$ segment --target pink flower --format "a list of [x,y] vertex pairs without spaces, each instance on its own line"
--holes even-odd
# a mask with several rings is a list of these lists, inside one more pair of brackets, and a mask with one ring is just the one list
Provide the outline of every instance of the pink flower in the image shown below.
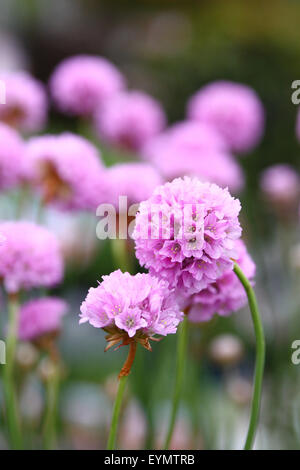
[[176,177],[185,176],[195,176],[204,181],[213,182],[223,187],[229,187],[230,190],[235,191],[241,190],[244,184],[244,176],[241,168],[226,148],[224,140],[216,130],[207,124],[188,121],[174,125],[165,132],[154,138],[148,141],[142,150],[143,157],[153,163],[160,171],[166,179],[171,180]]
[[241,236],[241,229],[238,218],[241,206],[239,200],[232,198],[227,189],[222,189],[214,184],[204,183],[195,178],[176,179],[171,182],[157,188],[149,199],[140,204],[133,236],[136,246],[136,255],[141,265],[149,269],[151,274],[168,281],[171,288],[176,287],[189,295],[200,291],[216,280],[233,266],[232,258],[236,255],[235,240]]
[[262,136],[264,128],[264,110],[260,100],[254,90],[247,86],[237,83],[226,81],[218,81],[209,84],[198,91],[190,100],[188,104],[188,117],[201,122],[205,122],[213,126],[223,137],[231,150],[242,153],[251,151],[258,143]]
[[[205,289],[189,298],[185,299],[185,304],[190,306],[188,317],[190,321],[196,323],[210,320],[216,314],[223,316],[227,316],[245,306],[247,302],[247,297],[244,289],[239,280],[233,271],[231,269],[221,277],[211,284]],[[236,241],[237,258],[236,260],[246,276],[249,280],[253,280],[256,269],[255,265],[247,251],[245,244],[241,239]]]
[[6,238],[0,231],[0,247],[3,246],[4,242],[5,244]]
[[45,297],[38,299],[32,300],[25,303],[21,306],[19,321],[19,336],[20,340],[25,341],[33,340],[45,334],[55,332],[61,328],[62,317],[67,313],[68,306],[64,300],[54,297]]
[[16,131],[7,125],[0,122],[0,190],[4,190],[9,189],[17,185],[21,180],[24,175],[24,161],[25,147],[23,141]]
[[145,143],[145,142],[160,132],[165,127],[166,121],[165,114],[161,106],[155,99],[140,91],[129,91],[116,94],[99,109],[95,116],[95,126],[101,138],[110,143],[129,150],[138,151]]
[[5,245],[1,248],[0,265],[0,277],[7,292],[12,293],[18,292],[22,289],[27,290],[37,287],[49,287],[58,283],[62,280],[63,272],[63,261],[56,237],[46,229],[33,223],[20,221],[21,222],[4,222],[0,223],[0,231],[6,238]]
[[261,189],[266,198],[273,203],[283,204],[283,205],[296,203],[300,195],[300,177],[296,170],[288,164],[278,164],[278,165],[274,165],[264,170],[261,177],[260,184]]
[[85,139],[76,135],[69,133],[64,133],[60,135],[49,135],[31,138],[28,142],[27,147],[27,156],[30,168],[29,172],[33,181],[43,194],[44,203],[50,203],[61,209],[70,210],[94,210],[102,200],[99,183],[103,172],[103,166],[97,148]]
[[[129,338],[134,338],[144,340],[156,334],[165,335],[176,332],[178,325],[183,318],[183,313],[179,309],[174,294],[169,288],[167,282],[147,274],[138,274],[134,276],[117,270],[108,276],[102,276],[103,280],[97,288],[90,288],[87,296],[81,307],[80,323],[88,322],[96,328],[103,328],[110,332],[117,331],[119,335],[126,332]],[[115,344],[122,339],[118,339]]]
[[104,58],[100,57],[84,55],[78,55],[65,60],[56,67],[50,80],[50,88],[53,99],[59,109],[63,112],[74,115],[88,116],[94,113],[97,108],[102,105],[104,101],[115,93],[123,89],[125,85],[125,81],[123,77],[116,67]]
[[22,131],[30,133],[40,131],[45,125],[47,117],[47,110],[48,106],[46,93],[43,84],[38,81],[26,72],[11,72],[4,74],[0,74],[0,80],[4,81],[5,85],[6,104],[0,106],[0,120]]
[[149,164],[145,163],[124,163],[111,166],[104,175],[103,188],[105,191],[106,201],[115,205],[118,206],[118,200],[119,196],[127,196],[128,200],[127,202],[128,206],[138,203],[150,197],[155,188],[162,183],[162,178],[155,168]]

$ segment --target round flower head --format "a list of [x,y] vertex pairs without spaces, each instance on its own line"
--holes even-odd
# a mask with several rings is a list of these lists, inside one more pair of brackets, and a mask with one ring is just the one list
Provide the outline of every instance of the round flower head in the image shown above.
[[31,138],[28,142],[27,147],[27,156],[29,163],[31,176],[33,181],[42,192],[44,202],[53,204],[61,209],[72,210],[93,210],[98,206],[99,188],[99,180],[103,172],[103,168],[98,150],[90,142],[83,138],[69,133],[64,133],[60,135],[49,135]]
[[96,114],[95,119],[95,126],[101,138],[110,143],[129,150],[137,151],[144,145],[147,140],[157,134],[164,128],[166,121],[164,112],[160,104],[154,99],[143,92],[135,91],[129,91],[116,94],[101,107]]
[[239,191],[242,187],[244,183],[243,173],[241,168],[226,148],[225,142],[215,130],[210,126],[206,124],[193,122],[183,122],[175,125],[164,133],[150,140],[145,146],[142,151],[143,157],[153,163],[160,171],[166,179],[171,180],[176,177],[185,176],[195,176],[204,181],[213,182],[223,187],[228,187],[233,191]]
[[285,206],[292,204],[298,201],[300,194],[300,176],[290,165],[284,164],[277,164],[279,165],[274,165],[264,170],[261,177],[260,184],[261,189],[266,199],[273,203]]
[[217,279],[233,266],[232,258],[236,255],[235,246],[235,240],[241,236],[241,229],[238,218],[241,206],[239,200],[232,198],[227,189],[222,189],[215,184],[203,183],[196,179],[186,178],[176,179],[171,182],[157,188],[149,199],[141,203],[136,218],[136,224],[133,235],[136,245],[136,255],[141,265],[149,269],[150,273],[168,281],[171,288],[176,287],[188,295],[198,292]]
[[102,276],[103,280],[97,288],[90,288],[87,296],[81,307],[80,323],[89,322],[93,327],[105,329],[109,333],[107,349],[121,341],[126,345],[129,338],[133,338],[145,347],[150,350],[149,340],[155,334],[164,336],[176,332],[178,325],[183,318],[183,314],[179,309],[173,292],[171,292],[166,281],[160,280],[148,274],[141,274],[131,275],[118,270],[107,276]]
[[[227,316],[245,306],[247,302],[247,297],[244,289],[239,280],[233,271],[229,270],[225,274],[199,293],[195,294],[190,298],[186,299],[186,303],[190,306],[188,317],[191,322],[199,322],[208,321],[216,314],[223,316]],[[255,265],[247,251],[246,247],[243,241],[237,239],[236,243],[237,257],[236,261],[242,269],[247,278],[251,281],[255,275]]]
[[63,272],[63,262],[62,258],[56,237],[46,229],[33,223],[20,221],[21,222],[4,222],[0,223],[0,231],[6,238],[5,245],[1,248],[0,265],[0,277],[7,292],[12,293],[18,292],[22,289],[28,290],[37,287],[49,287],[58,283],[62,280]]
[[84,55],[79,55],[65,60],[57,66],[50,80],[50,88],[52,96],[58,108],[63,112],[74,115],[89,116],[108,98],[120,90],[126,85],[123,77],[116,67],[104,58],[100,57]]
[[254,90],[247,86],[236,83],[224,81],[217,81],[204,87],[195,94],[190,100],[188,104],[188,117],[212,125],[223,137],[231,150],[242,153],[247,152],[256,146],[262,135],[264,128],[264,111],[260,100]]
[[150,197],[155,188],[162,183],[162,178],[154,167],[146,163],[122,163],[109,168],[106,172],[105,179],[108,187],[105,193],[108,202],[114,204],[117,208],[119,200],[119,196],[125,196],[128,198],[127,203],[128,206],[138,203]]
[[23,172],[25,147],[21,138],[14,129],[5,124],[0,123],[0,190],[10,189],[19,183],[23,176]]
[[6,103],[0,106],[0,120],[21,131],[32,133],[41,130],[44,126],[46,122],[48,105],[46,93],[42,83],[39,82],[26,72],[10,72],[12,73],[0,74],[0,79],[5,83],[5,93]]
[[6,238],[0,231],[0,247],[1,245],[2,247],[5,242]]
[[54,333],[60,330],[63,315],[67,312],[68,307],[65,301],[59,298],[53,297],[46,297],[38,299],[32,300],[25,303],[21,306],[19,321],[19,339],[23,341],[29,341],[34,340],[48,333]]

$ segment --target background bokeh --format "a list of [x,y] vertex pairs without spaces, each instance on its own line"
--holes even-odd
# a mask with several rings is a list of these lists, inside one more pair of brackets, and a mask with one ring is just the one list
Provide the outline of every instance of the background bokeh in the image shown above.
[[[256,287],[267,338],[267,357],[261,422],[256,448],[287,449],[300,447],[300,403],[299,396],[300,368],[291,363],[291,343],[300,337],[300,296],[299,291],[300,247],[298,214],[280,214],[269,206],[260,194],[259,178],[263,169],[275,163],[290,163],[299,169],[300,145],[295,136],[297,107],[291,102],[291,83],[300,77],[300,48],[299,33],[300,3],[295,0],[210,1],[140,0],[135,2],[114,0],[2,0],[0,6],[0,70],[25,67],[46,84],[54,67],[64,58],[80,53],[103,55],[113,62],[126,76],[130,87],[144,90],[160,100],[166,111],[169,123],[184,119],[187,99],[204,84],[219,79],[238,81],[254,87],[266,108],[266,128],[263,140],[254,152],[239,160],[246,173],[247,185],[241,196],[244,233],[250,251],[258,266]],[[114,269],[110,244],[96,239],[94,219],[85,214],[70,222],[67,216],[61,215],[48,220],[65,239],[69,262],[64,283],[56,292],[64,296],[72,305],[59,342],[66,369],[60,400],[60,423],[59,445],[63,448],[104,448],[116,375],[125,356],[124,351],[104,353],[104,334],[88,326],[78,327],[79,308],[89,286]],[[254,358],[254,340],[249,313],[246,309],[227,319],[218,318],[207,324],[193,327],[189,346],[190,354],[178,427],[173,448],[241,448],[246,433]],[[161,445],[174,380],[174,357],[176,338],[171,336],[156,345],[152,353],[140,349],[131,378],[131,386],[120,432],[120,443],[123,448],[152,447]],[[43,400],[43,391],[34,373],[30,373],[23,384],[22,403],[32,445],[36,445]],[[243,349],[229,365],[223,365],[215,354],[216,338],[226,333],[233,335]],[[77,131],[77,121],[51,110],[47,132]],[[95,141],[108,165],[130,156],[123,156]],[[9,218],[10,207],[5,197],[0,206],[0,218]],[[0,448],[6,445],[0,422]]]

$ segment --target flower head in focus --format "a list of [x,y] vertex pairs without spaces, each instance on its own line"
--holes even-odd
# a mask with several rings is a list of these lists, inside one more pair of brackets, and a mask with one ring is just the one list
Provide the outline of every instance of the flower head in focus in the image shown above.
[[28,172],[33,182],[42,193],[44,203],[50,203],[61,209],[68,210],[94,210],[101,201],[99,190],[99,182],[103,171],[103,167],[98,150],[95,146],[85,139],[79,136],[69,133],[64,133],[60,135],[47,135],[38,137],[34,137],[29,140],[27,146]]
[[45,228],[29,222],[13,222],[9,221],[0,223],[0,231],[6,239],[5,244],[1,249],[0,264],[0,278],[7,292],[12,294],[17,293],[21,290],[27,290],[40,287],[50,287],[57,284],[62,280],[63,272],[63,262],[58,242],[55,236]]
[[176,177],[189,176],[195,176],[203,181],[207,181],[215,183],[223,187],[228,187],[231,191],[236,192],[241,190],[244,184],[244,178],[242,169],[227,149],[225,141],[217,131],[210,125],[203,123],[188,121],[174,125],[161,134],[149,140],[143,148],[142,153],[143,158],[155,165],[166,179],[171,180]]
[[19,326],[19,339],[23,341],[33,341],[46,334],[55,333],[60,330],[61,327],[62,317],[66,314],[68,307],[65,301],[56,297],[44,297],[37,299],[28,301],[22,305],[20,309]]
[[5,85],[5,93],[6,103],[0,106],[0,121],[1,121],[23,132],[30,133],[40,131],[44,127],[46,122],[48,105],[46,92],[42,83],[41,83],[26,72],[12,72],[4,74],[0,74],[0,80],[4,81]]
[[136,255],[141,265],[149,269],[151,274],[168,281],[171,288],[178,288],[188,295],[198,292],[216,280],[233,266],[232,258],[236,256],[235,241],[241,234],[241,229],[238,218],[241,207],[239,200],[233,198],[226,189],[222,189],[215,184],[203,183],[196,179],[187,177],[175,179],[171,182],[156,188],[152,196],[140,204],[133,236],[135,240]]
[[151,138],[160,132],[165,127],[166,121],[165,114],[160,104],[152,97],[140,91],[129,91],[116,94],[110,99],[108,99],[102,108],[101,106],[95,116],[95,126],[99,136],[108,142],[127,150],[137,151]]
[[0,190],[10,189],[20,183],[24,175],[24,166],[25,146],[22,139],[16,131],[9,126],[0,122]]
[[97,108],[102,105],[105,100],[109,98],[115,93],[123,89],[125,85],[125,81],[122,75],[114,65],[104,58],[100,57],[84,55],[79,55],[67,59],[58,65],[54,71],[50,80],[50,90],[55,103],[61,111],[73,115],[88,116],[92,115]]
[[119,343],[125,345],[134,340],[139,343],[151,351],[149,340],[155,335],[165,336],[176,332],[178,325],[183,318],[183,313],[179,310],[174,293],[170,290],[167,282],[147,274],[141,274],[131,275],[118,270],[107,276],[103,276],[102,281],[97,288],[90,288],[86,298],[81,307],[80,323],[88,322],[96,328],[103,328],[108,334],[107,338],[108,344],[107,349]]
[[[188,317],[190,321],[195,323],[208,321],[216,314],[223,316],[227,316],[245,306],[247,302],[247,297],[244,289],[239,280],[233,271],[229,270],[213,283],[208,286],[207,288],[185,300],[185,305],[189,305],[189,310]],[[236,262],[242,269],[247,278],[252,282],[255,275],[256,268],[254,263],[247,251],[245,244],[242,240],[236,240],[236,247],[237,255]]]
[[189,100],[187,113],[189,118],[212,125],[222,136],[225,140],[230,150],[240,153],[248,152],[254,148],[258,143],[262,136],[264,128],[264,110],[261,102],[255,91],[249,87],[242,84],[226,81],[217,81],[207,85],[201,89]]

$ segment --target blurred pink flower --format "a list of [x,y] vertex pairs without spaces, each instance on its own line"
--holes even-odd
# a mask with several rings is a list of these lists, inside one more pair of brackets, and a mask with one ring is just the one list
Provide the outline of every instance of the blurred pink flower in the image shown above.
[[187,113],[189,118],[210,124],[221,134],[232,151],[241,153],[248,152],[256,146],[261,138],[264,130],[264,110],[261,102],[255,91],[246,85],[227,81],[216,81],[205,86],[189,99]]
[[226,148],[226,144],[218,132],[212,127],[204,123],[199,123],[189,121],[175,124],[165,132],[147,142],[142,151],[143,158],[153,163],[160,171],[166,179],[171,180],[176,177],[185,176],[195,176],[204,181],[213,182],[223,187],[227,187],[234,192],[241,190],[244,184],[244,178],[242,170],[240,166]]
[[26,72],[21,71],[0,74],[0,80],[4,81],[5,85],[5,92],[6,104],[0,106],[0,120],[21,131],[30,133],[40,131],[45,125],[47,117],[47,110],[48,106],[47,97],[43,84]]
[[[190,307],[188,317],[190,321],[196,323],[210,320],[216,314],[223,316],[227,316],[241,308],[247,304],[247,297],[244,289],[239,280],[233,271],[230,270],[221,277],[207,287],[207,288],[187,299],[186,302]],[[242,240],[236,240],[235,244],[237,252],[237,262],[248,279],[252,281],[255,275],[256,268],[254,263],[247,251],[245,244]]]
[[33,340],[47,333],[57,332],[61,327],[62,316],[66,314],[68,307],[67,303],[62,299],[54,297],[46,297],[38,299],[31,300],[23,304],[20,309],[19,326],[19,339],[23,341],[28,341]]
[[136,247],[136,255],[141,265],[149,269],[151,274],[168,281],[171,288],[176,287],[189,295],[198,292],[216,280],[233,266],[232,258],[236,255],[235,240],[241,236],[241,229],[238,218],[241,206],[239,200],[232,198],[227,189],[222,189],[216,185],[202,182],[195,178],[176,179],[171,182],[157,188],[149,199],[141,203],[136,218],[136,223],[133,235]]
[[298,201],[300,194],[300,176],[294,168],[287,164],[278,164],[270,167],[263,171],[260,181],[261,190],[266,198],[272,203],[288,205],[293,204]]
[[50,203],[61,209],[70,210],[94,210],[102,202],[101,195],[101,185],[99,185],[103,171],[103,167],[99,152],[95,146],[85,139],[79,136],[69,133],[65,133],[58,135],[46,135],[39,137],[34,137],[29,140],[27,146],[27,156],[29,169],[29,173],[34,184],[41,190],[43,197],[45,203]]
[[88,322],[93,326],[97,328],[106,328],[109,332],[115,326],[119,332],[126,332],[130,338],[143,339],[156,334],[166,336],[164,335],[175,333],[178,325],[183,318],[183,313],[179,311],[174,295],[170,290],[166,281],[160,280],[148,274],[142,274],[130,275],[128,272],[122,273],[119,269],[108,276],[103,276],[102,281],[97,288],[90,288],[87,296],[81,307],[80,323]]
[[150,197],[155,188],[162,183],[162,179],[159,173],[152,165],[145,163],[133,163],[125,163],[117,164],[109,168],[104,176],[103,189],[105,188],[106,201],[117,206],[119,196],[127,196],[128,200],[127,202],[128,207],[133,204],[138,203]]
[[78,55],[67,59],[63,61],[57,66],[52,75],[50,81],[50,90],[55,103],[62,112],[75,115],[88,116],[94,113],[97,108],[102,105],[104,101],[115,93],[124,88],[125,81],[122,75],[114,65],[104,58],[95,56],[83,55]]
[[24,166],[25,146],[22,139],[16,131],[7,125],[0,122],[0,190],[10,189],[19,183],[22,179],[24,175]]
[[0,277],[8,293],[16,293],[23,289],[28,290],[35,287],[49,287],[59,283],[62,279],[63,275],[63,262],[58,242],[55,236],[45,228],[29,222],[13,222],[9,221],[0,223],[0,231],[6,238],[5,245],[1,248],[0,265]]
[[100,137],[110,143],[128,150],[137,151],[151,138],[160,132],[165,127],[166,121],[165,114],[159,102],[145,93],[138,91],[128,91],[116,94],[103,105],[98,111],[95,116],[95,127]]

